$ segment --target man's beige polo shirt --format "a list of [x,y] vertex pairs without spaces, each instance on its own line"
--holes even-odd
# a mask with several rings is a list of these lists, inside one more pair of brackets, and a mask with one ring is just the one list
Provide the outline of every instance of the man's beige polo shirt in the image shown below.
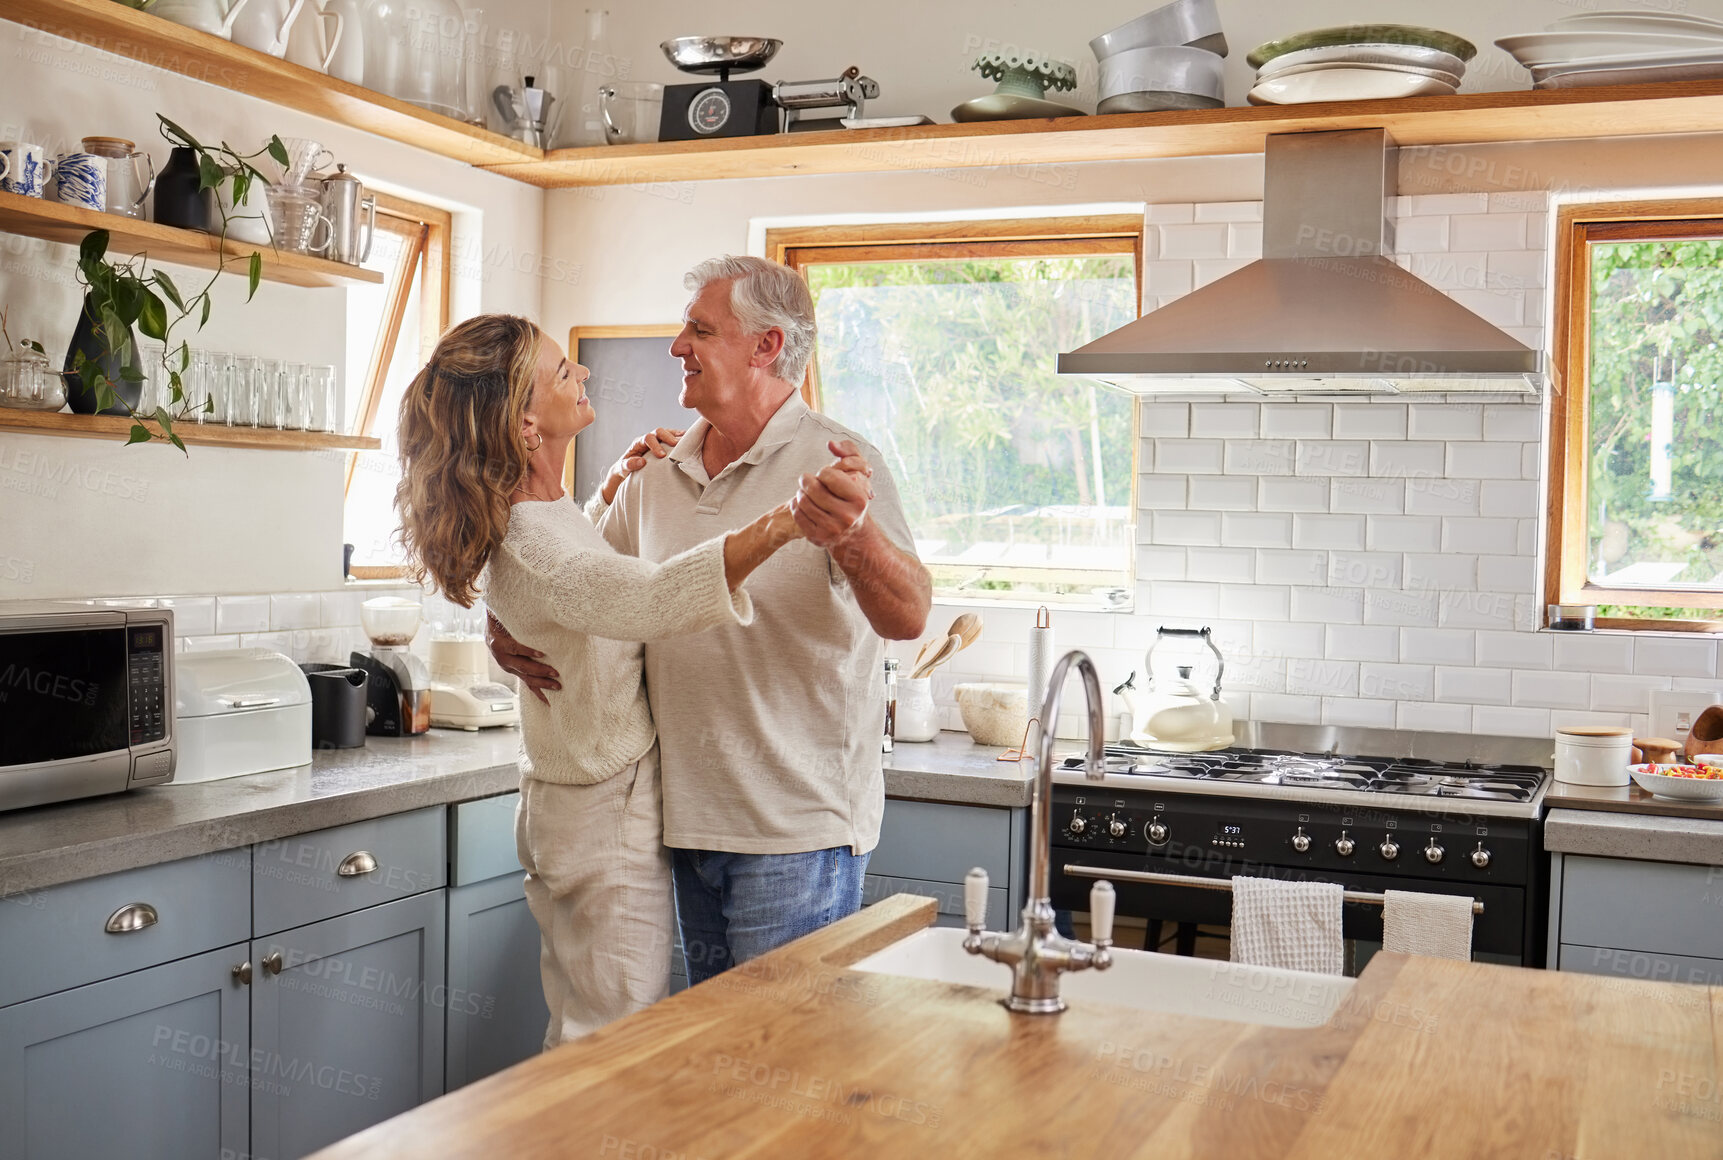
[[[781,550],[745,582],[756,609],[752,626],[729,625],[645,647],[646,685],[661,747],[665,842],[669,847],[763,854],[793,853],[843,846],[864,854],[877,844],[882,816],[883,644],[864,616],[844,575],[825,551],[800,539]],[[898,548],[913,553],[914,545],[893,479],[878,449],[792,395],[771,419],[752,448],[712,479],[704,470],[701,451],[710,424],[699,418],[667,459],[653,461],[626,481],[599,526],[609,542],[621,551],[657,562],[753,520],[794,495],[801,477],[831,463],[830,440],[854,439],[873,469],[874,498],[866,514]]]

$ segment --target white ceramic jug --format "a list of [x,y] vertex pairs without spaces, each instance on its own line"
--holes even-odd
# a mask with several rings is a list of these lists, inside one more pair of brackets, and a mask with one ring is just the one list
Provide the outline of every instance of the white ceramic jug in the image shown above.
[[337,43],[331,45],[326,71],[331,76],[355,85],[362,85],[364,81],[366,46],[363,25],[363,0],[325,0],[322,13],[338,15],[341,21],[341,33]]
[[230,7],[224,8],[223,0],[157,0],[148,10],[153,14],[176,23],[223,38],[230,38],[235,21],[246,7],[248,0],[238,0]]
[[284,57],[292,26],[304,7],[306,0],[248,0],[244,11],[232,26],[231,39],[236,43],[276,57]]
[[327,73],[346,32],[346,22],[340,11],[320,10],[313,4],[300,19],[294,21],[287,39],[286,57],[288,61],[319,72]]

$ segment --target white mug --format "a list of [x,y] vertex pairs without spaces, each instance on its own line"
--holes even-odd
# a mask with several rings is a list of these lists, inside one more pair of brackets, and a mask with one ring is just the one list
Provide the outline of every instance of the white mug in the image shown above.
[[54,161],[46,156],[42,145],[25,142],[12,141],[0,144],[0,155],[6,162],[3,174],[0,174],[0,188],[10,193],[39,198],[43,196],[49,178],[53,172]]

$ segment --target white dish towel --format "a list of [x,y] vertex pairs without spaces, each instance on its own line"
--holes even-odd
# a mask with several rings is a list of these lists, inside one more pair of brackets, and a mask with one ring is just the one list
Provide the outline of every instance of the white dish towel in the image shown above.
[[1231,960],[1235,963],[1342,975],[1344,962],[1342,923],[1343,887],[1336,883],[1296,882],[1234,876],[1231,927]]
[[1470,961],[1473,927],[1472,897],[1388,889],[1385,893],[1383,950]]

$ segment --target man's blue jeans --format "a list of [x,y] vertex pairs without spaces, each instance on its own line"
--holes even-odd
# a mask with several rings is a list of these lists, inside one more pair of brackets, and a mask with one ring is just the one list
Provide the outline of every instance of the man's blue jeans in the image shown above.
[[676,903],[689,985],[693,985],[860,910],[868,854],[854,855],[847,846],[808,852],[766,855],[672,849]]

